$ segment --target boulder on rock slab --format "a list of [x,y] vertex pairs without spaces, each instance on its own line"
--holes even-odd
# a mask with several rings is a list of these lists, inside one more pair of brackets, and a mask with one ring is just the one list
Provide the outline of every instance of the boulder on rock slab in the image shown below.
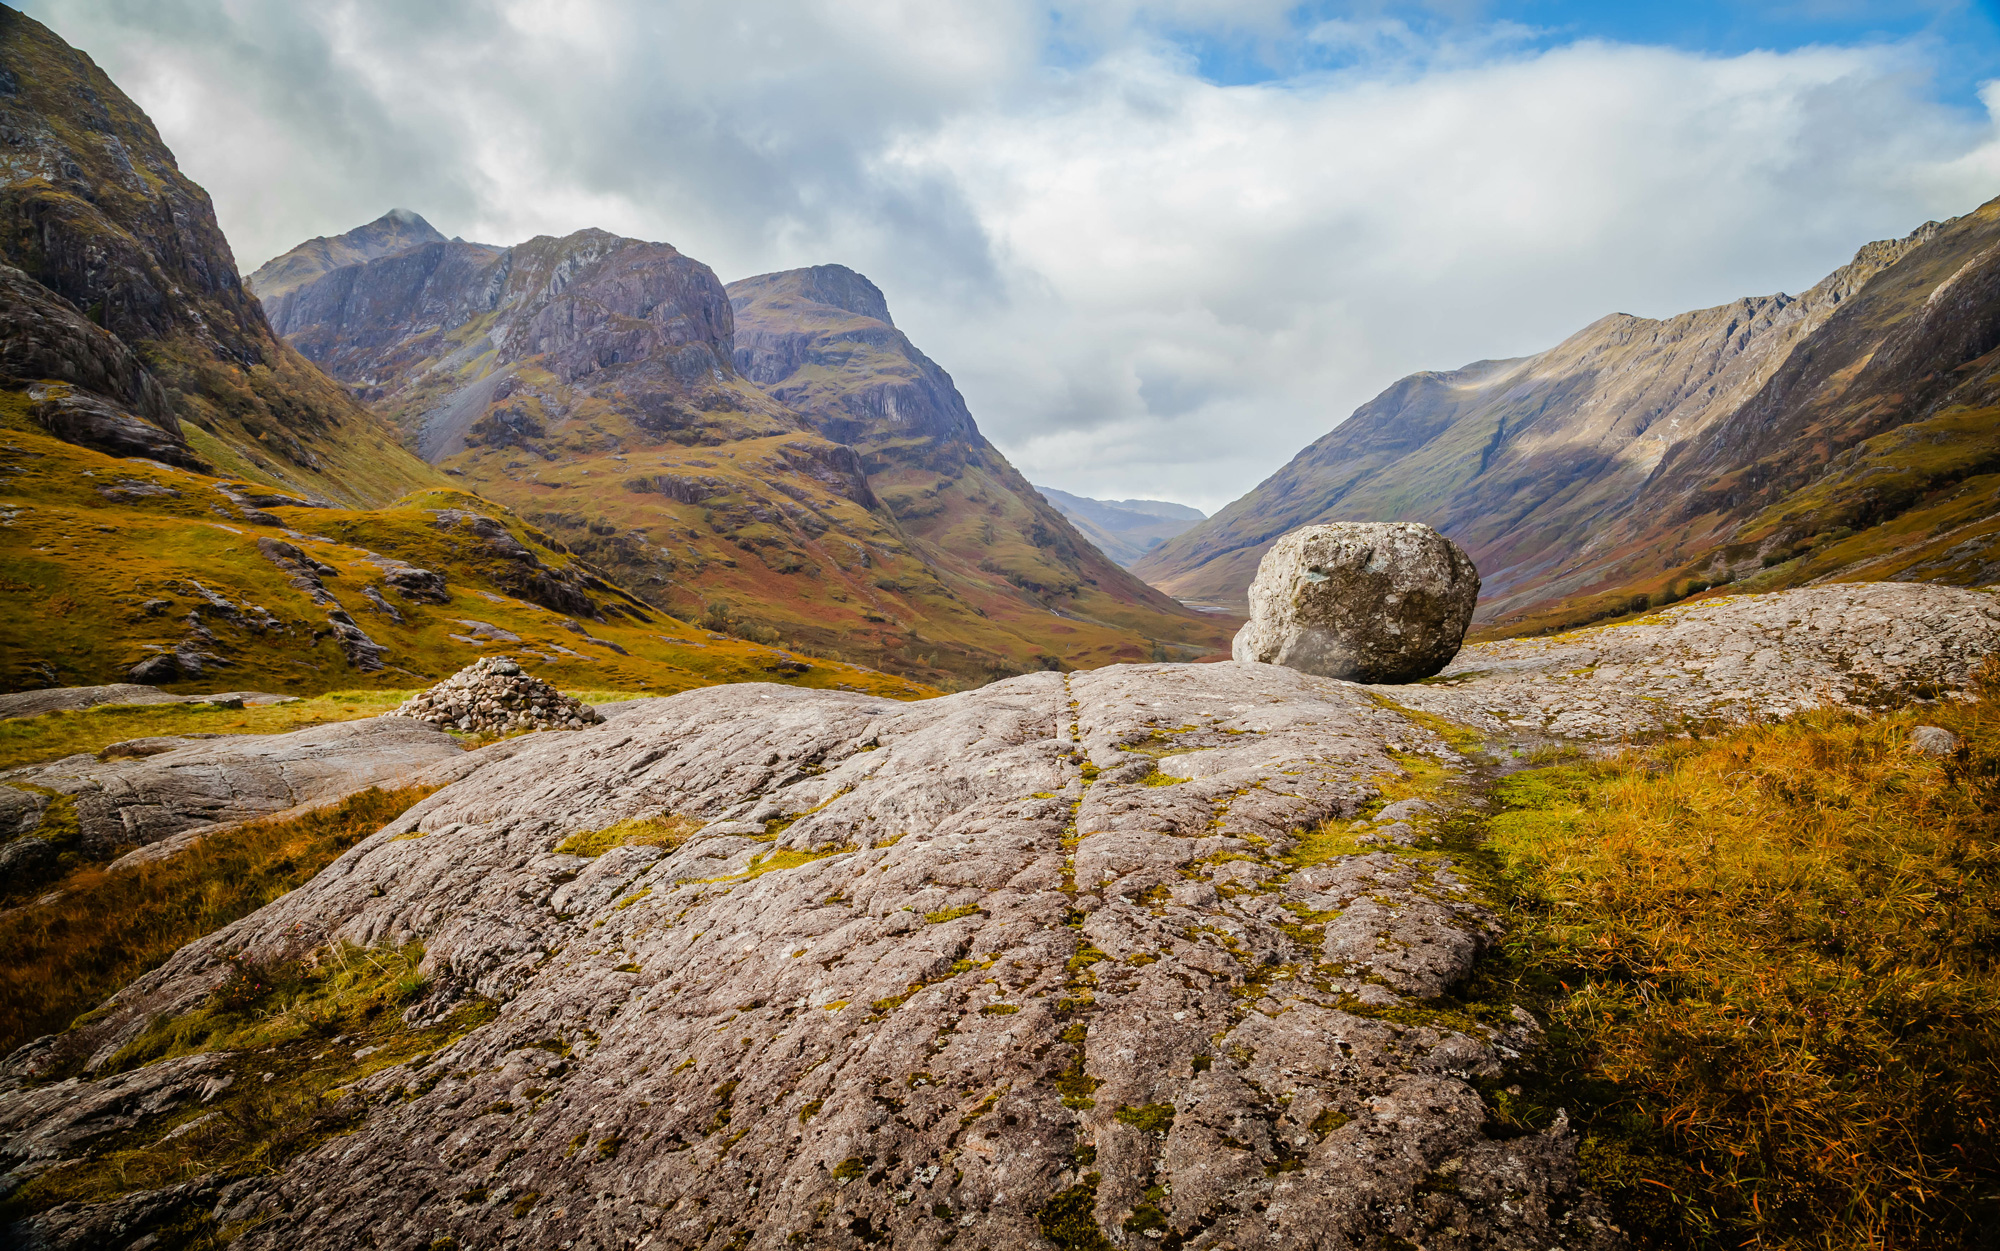
[[1232,642],[1234,660],[1282,665],[1316,675],[1366,683],[1408,683],[1436,674],[1457,655],[1474,610],[1481,578],[1466,552],[1426,524],[1402,523],[1338,523],[1305,527],[1285,535],[1265,554],[1249,591],[1251,617]]

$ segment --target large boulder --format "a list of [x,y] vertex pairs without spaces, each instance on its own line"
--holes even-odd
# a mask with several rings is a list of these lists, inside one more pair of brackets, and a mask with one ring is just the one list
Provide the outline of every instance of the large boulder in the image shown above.
[[1312,674],[1367,683],[1409,683],[1439,672],[1458,652],[1475,607],[1481,580],[1470,556],[1427,524],[1403,523],[1338,523],[1305,527],[1285,535],[1265,554],[1249,591],[1251,618],[1233,640],[1234,659],[1283,665]]

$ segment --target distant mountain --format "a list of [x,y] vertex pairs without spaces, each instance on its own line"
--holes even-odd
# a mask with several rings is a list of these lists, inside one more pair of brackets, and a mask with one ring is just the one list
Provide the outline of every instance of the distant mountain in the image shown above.
[[0,168],[0,266],[10,267],[0,357],[0,388],[15,388],[37,426],[71,441],[124,455],[144,454],[342,503],[376,504],[438,481],[376,418],[274,336],[256,300],[245,290],[205,192],[184,176],[148,118],[86,57],[29,17],[0,7],[0,130],[9,154]]
[[263,264],[248,277],[248,284],[260,299],[268,300],[283,294],[332,270],[397,253],[423,244],[446,242],[446,238],[417,213],[398,208],[363,226],[334,237],[316,237]]
[[[1525,629],[1602,617],[1644,597],[1658,604],[1720,580],[1769,587],[1795,577],[1897,577],[1942,554],[1907,531],[1943,491],[1984,475],[1996,419],[1986,387],[2000,306],[1987,286],[2000,271],[2000,204],[1861,249],[1854,260],[1800,296],[1760,296],[1663,320],[1607,316],[1543,354],[1403,378],[1243,498],[1140,560],[1134,570],[1175,595],[1239,605],[1262,552],[1284,531],[1318,521],[1412,519],[1434,523],[1473,554],[1487,587],[1478,618],[1490,628]],[[1992,507],[1959,507],[1924,524],[1985,532]],[[1910,432],[1886,443],[1876,437],[1907,424]],[[1940,568],[1942,580],[1974,576]],[[1813,561],[1793,561],[1810,545]]]
[[1105,501],[1075,495],[1040,485],[1035,488],[1104,553],[1126,568],[1168,539],[1177,536],[1207,518],[1205,514],[1194,508],[1170,502],[1140,499]]
[[[1104,558],[982,435],[950,377],[895,327],[882,294],[866,276],[829,264],[740,280],[728,288],[736,318],[735,361],[741,372],[810,420],[822,433],[859,451],[875,494],[950,585],[972,595],[992,619],[1036,638],[1092,623],[1099,629],[1064,640],[1096,663],[1147,656],[1151,649],[1130,636],[1186,646],[1186,655],[1227,646],[1226,633]],[[1023,599],[1036,610],[1055,609],[1067,619],[1058,623],[1019,612]],[[1101,632],[1105,625],[1125,634],[1123,641]]]
[[737,628],[935,681],[974,682],[1027,668],[1209,652],[1226,644],[1220,631],[1097,555],[982,438],[948,377],[895,330],[880,292],[854,272],[832,266],[747,280],[726,292],[709,268],[670,247],[589,230],[505,248],[436,240],[326,272],[270,298],[265,305],[279,333],[399,427],[424,458],[512,506],[660,606],[685,616],[737,620]]

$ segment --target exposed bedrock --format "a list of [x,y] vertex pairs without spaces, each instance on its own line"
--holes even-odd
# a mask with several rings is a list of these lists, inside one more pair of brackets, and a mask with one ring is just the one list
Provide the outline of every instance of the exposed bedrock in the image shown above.
[[[1463,1031],[1417,1009],[1461,980],[1500,930],[1456,865],[1425,842],[1438,813],[1408,799],[1373,812],[1341,855],[1301,856],[1300,832],[1354,822],[1411,751],[1457,765],[1452,749],[1374,689],[1266,664],[1229,663],[1035,674],[912,705],[835,691],[734,684],[616,706],[602,726],[520,737],[430,767],[446,785],[298,889],[176,954],[67,1033],[31,1042],[0,1063],[0,1169],[46,1169],[109,1107],[199,1097],[206,1070],[186,1059],[92,1079],[150,1021],[201,1006],[232,972],[226,956],[276,962],[335,943],[424,945],[428,985],[408,1019],[432,1023],[476,996],[496,1002],[498,1016],[433,1055],[355,1081],[359,1124],[276,1172],[42,1213],[5,1232],[28,1244],[95,1246],[140,1212],[207,1210],[247,1248],[596,1247],[1046,1247],[1045,1227],[1088,1231],[1119,1245],[1610,1249],[1622,1239],[1577,1177],[1569,1132],[1489,1139],[1477,1084],[1537,1041],[1526,1013]],[[1595,722],[1574,721],[1576,693],[1522,735],[1658,733],[1686,708],[1732,719],[1883,692],[1960,686],[2000,636],[1995,596],[1890,584],[1707,601],[1609,630],[1470,648],[1442,683],[1399,687],[1396,701],[1510,736],[1529,719],[1497,714],[1588,681]],[[614,845],[593,858],[555,852],[574,835],[673,814],[677,845]],[[82,1066],[82,1081],[36,1084]]]
[[1405,683],[1431,676],[1445,667],[1460,648],[1478,596],[1481,581],[1471,559],[1459,547],[1426,524],[1396,523],[1340,523],[1303,527],[1284,536],[1265,553],[1249,591],[1250,619],[1236,635],[1232,650],[1235,660],[1277,664],[1319,675],[1369,683]]
[[[1496,928],[1448,862],[1376,853],[1300,868],[1281,859],[1299,830],[1355,814],[1396,767],[1392,746],[1450,756],[1450,748],[1356,686],[1264,666],[1218,664],[1036,674],[917,704],[776,686],[728,685],[631,705],[603,727],[507,741],[504,755],[412,809],[295,892],[174,956],[83,1027],[10,1056],[0,1086],[88,1053],[100,1064],[156,1015],[199,1005],[228,972],[223,951],[280,959],[330,941],[425,944],[432,989],[411,1013],[432,1020],[474,994],[501,1001],[500,1015],[416,1069],[388,1068],[359,1083],[367,1119],[275,1176],[232,1185],[217,1220],[251,1221],[241,1247],[468,1246],[847,1246],[1046,1246],[1043,1221],[1078,1213],[1133,1246],[1148,1228],[1187,1236],[1188,1247],[1373,1245],[1392,1235],[1434,1247],[1610,1247],[1618,1241],[1598,1201],[1578,1187],[1567,1131],[1490,1141],[1474,1079],[1532,1040],[1531,1022],[1468,1034],[1371,1018],[1368,1007],[1433,993],[1462,974]],[[553,852],[572,833],[671,811],[705,823],[679,848],[621,845],[591,860]],[[1338,912],[1364,900],[1381,907],[1337,935],[1299,926],[1299,913]]]
[[463,754],[450,736],[414,721],[377,719],[334,724],[280,735],[153,738],[114,745],[101,755],[79,754],[46,764],[0,772],[0,810],[28,804],[37,817],[20,832],[33,833],[50,796],[71,796],[82,851],[97,859],[124,845],[146,845],[194,827],[263,816],[300,805],[321,802],[378,785],[397,786],[428,765]]

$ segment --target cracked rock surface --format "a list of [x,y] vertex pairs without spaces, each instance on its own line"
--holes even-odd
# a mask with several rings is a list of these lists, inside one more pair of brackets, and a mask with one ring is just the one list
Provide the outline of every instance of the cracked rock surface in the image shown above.
[[[79,1030],[22,1048],[4,1066],[20,1100],[70,1055],[102,1062],[157,1014],[198,1006],[228,972],[224,949],[274,960],[332,940],[425,944],[432,989],[411,1015],[433,1020],[470,995],[501,1001],[499,1015],[422,1066],[385,1069],[362,1082],[366,1121],[275,1175],[230,1187],[229,1220],[259,1218],[242,1247],[425,1247],[448,1235],[463,1245],[836,1247],[1043,1246],[1050,1213],[1079,1212],[1132,1246],[1177,1234],[1187,1247],[1372,1245],[1389,1234],[1437,1247],[1611,1247],[1619,1241],[1598,1201],[1578,1186],[1567,1131],[1490,1141],[1474,1079],[1529,1042],[1528,1023],[1458,1031],[1369,1015],[1460,974],[1493,927],[1444,859],[1373,854],[1302,865],[1284,859],[1300,831],[1353,820],[1397,767],[1389,745],[1450,757],[1447,745],[1355,685],[1233,662],[1031,675],[919,704],[763,685],[722,686],[625,706],[603,727],[529,738],[411,810],[287,897],[179,953]],[[590,860],[553,851],[571,833],[669,812],[704,823],[678,848],[622,845]],[[1383,907],[1336,930],[1327,917],[1364,900]]]
[[[152,1020],[200,1006],[231,972],[225,952],[265,961],[301,957],[325,943],[424,944],[428,989],[407,1015],[425,1025],[476,996],[498,1003],[497,1016],[432,1055],[360,1079],[361,1123],[269,1175],[215,1179],[30,1218],[5,1232],[25,1245],[98,1246],[165,1213],[211,1211],[247,1248],[610,1247],[1047,1247],[1050,1228],[1136,1247],[1617,1248],[1623,1239],[1579,1181],[1570,1131],[1491,1139],[1478,1084],[1538,1041],[1533,1018],[1429,1010],[1499,935],[1499,923],[1433,836],[1443,812],[1420,799],[1375,805],[1414,754],[1456,766],[1452,747],[1391,703],[1510,732],[1536,708],[1545,737],[1670,730],[1681,715],[1750,716],[1815,698],[1960,681],[2000,633],[1992,599],[1978,592],[1891,584],[1710,601],[1623,627],[1469,649],[1443,684],[1371,688],[1262,664],[1123,666],[1068,676],[1038,673],[918,704],[778,686],[732,685],[621,705],[598,727],[512,739],[435,767],[457,778],[292,893],[176,954],[69,1033],[36,1040],[0,1063],[0,1156],[47,1169],[92,1126],[143,1114],[149,1098],[201,1099],[200,1069],[89,1078]],[[672,846],[616,845],[590,859],[554,850],[576,834],[672,813],[696,828]],[[1595,682],[1600,721],[1576,721],[1582,681]]]
[[102,756],[82,753],[44,764],[0,772],[0,831],[29,836],[39,826],[49,800],[45,792],[72,796],[83,850],[101,859],[123,844],[147,845],[194,827],[259,817],[380,785],[399,785],[425,766],[461,755],[464,750],[447,735],[415,721],[374,719],[322,726],[279,735],[150,738],[112,745]]

